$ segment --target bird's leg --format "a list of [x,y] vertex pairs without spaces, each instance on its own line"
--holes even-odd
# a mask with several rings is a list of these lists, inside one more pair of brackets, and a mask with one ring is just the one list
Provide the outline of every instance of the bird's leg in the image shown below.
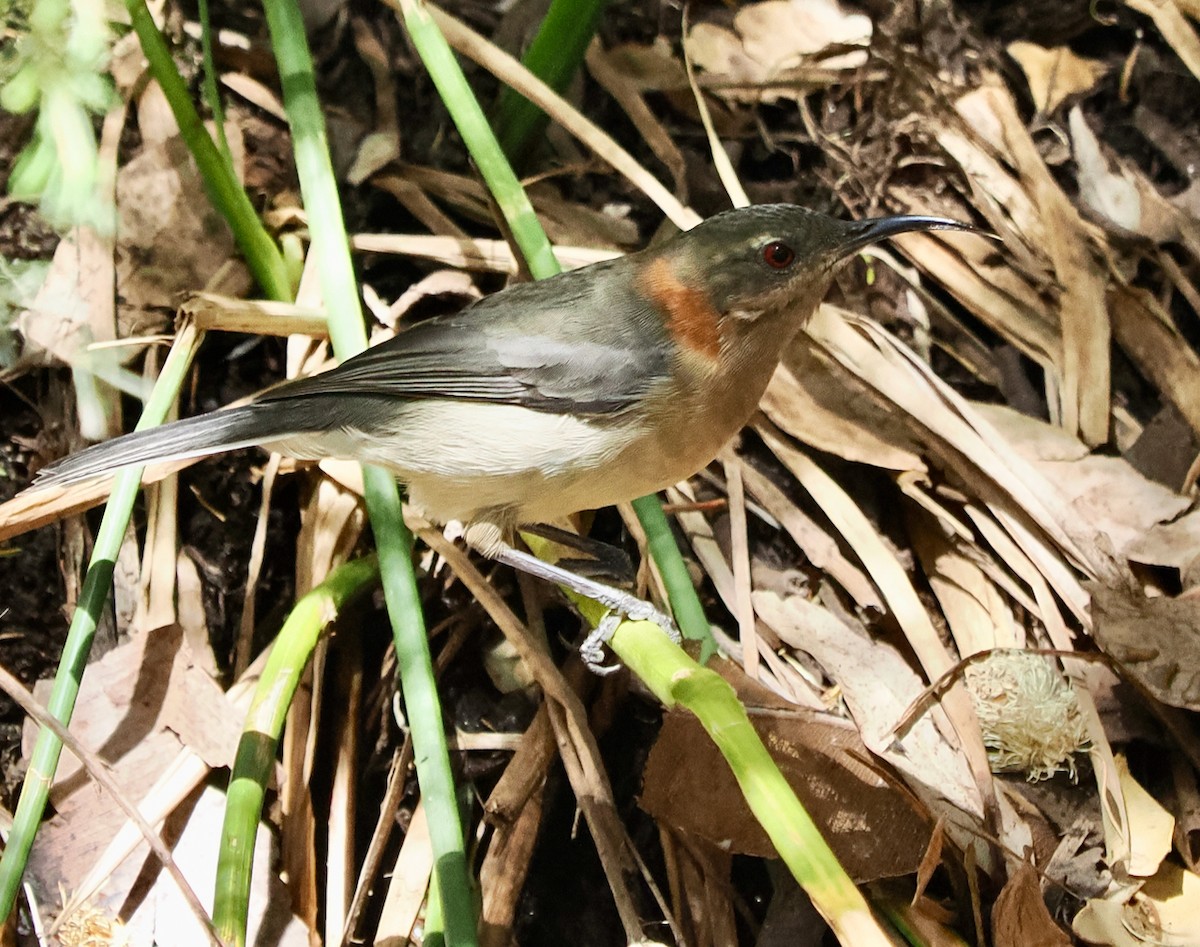
[[520,530],[575,550],[587,558],[558,559],[559,566],[576,574],[599,580],[611,580],[614,585],[632,587],[636,579],[636,573],[629,557],[622,549],[604,542],[549,524],[526,524]]
[[617,667],[603,665],[603,647],[618,627],[620,615],[636,621],[649,621],[657,624],[678,644],[681,638],[673,620],[652,604],[629,593],[575,573],[554,564],[545,562],[530,553],[515,548],[505,539],[502,529],[493,523],[478,521],[465,528],[464,537],[468,544],[487,557],[536,577],[569,589],[606,607],[610,612],[587,637],[580,649],[580,654],[588,668],[598,674],[612,673]]

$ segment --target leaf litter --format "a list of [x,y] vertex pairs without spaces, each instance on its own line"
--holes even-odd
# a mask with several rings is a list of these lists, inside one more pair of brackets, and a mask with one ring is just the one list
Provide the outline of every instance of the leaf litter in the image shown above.
[[[715,124],[753,200],[795,200],[847,215],[927,211],[976,222],[997,236],[911,234],[853,264],[777,373],[756,420],[719,478],[698,479],[670,494],[712,619],[731,646],[722,671],[737,684],[774,752],[852,873],[935,943],[1177,945],[1198,943],[1196,710],[1200,710],[1200,513],[1194,511],[1200,415],[1196,326],[1200,240],[1190,169],[1200,149],[1185,136],[1164,146],[1163,72],[1195,100],[1196,11],[1172,0],[1129,3],[1108,22],[1062,22],[1060,43],[1007,26],[1003,48],[988,42],[966,7],[939,6],[917,23],[902,9],[870,16],[827,0],[769,0],[694,13],[687,45]],[[199,467],[184,490],[151,501],[143,543],[128,542],[130,608],[116,617],[120,645],[90,668],[78,728],[134,793],[150,784],[159,819],[178,806],[189,826],[220,811],[187,794],[226,759],[240,726],[230,671],[245,669],[289,603],[244,585],[286,556],[299,595],[358,548],[363,525],[354,476],[284,462],[246,511],[235,510]],[[671,715],[645,746],[638,819],[653,819],[672,883],[658,904],[629,871],[630,842],[594,748],[556,702],[519,688],[501,700],[464,643],[505,618],[492,600],[488,620],[463,589],[468,565],[421,554],[455,724],[491,727],[515,706],[516,753],[472,750],[462,757],[492,822],[470,816],[486,844],[513,857],[511,873],[484,859],[484,914],[517,925],[519,899],[554,890],[538,860],[563,782],[552,765],[559,747],[613,881],[624,872],[623,910],[667,917],[677,930],[734,931],[732,906],[694,893],[742,884],[728,854],[769,854],[734,792],[717,777],[698,789],[695,776],[725,771],[688,721]],[[276,807],[267,814],[282,849],[286,912],[330,941],[360,923],[400,944],[417,935],[430,865],[415,784],[395,811],[407,831],[383,847],[403,873],[372,922],[346,913],[360,879],[356,834],[374,831],[384,772],[406,738],[390,697],[390,657],[379,633],[350,648],[340,633],[323,646],[285,735]],[[70,321],[25,318],[24,339],[60,362],[136,391],[132,346],[101,372],[91,306],[116,282],[116,342],[158,330],[177,293],[210,290],[230,251],[205,218],[147,90],[138,102],[139,144],[121,154],[115,192],[128,218],[116,251],[83,232],[61,246],[38,311],[70,314]],[[607,29],[588,55],[594,79],[611,94],[602,114],[632,123],[647,169],[614,158],[634,187],[596,163],[542,179],[531,193],[557,240],[604,256],[645,243],[661,218],[642,190],[678,220],[720,208],[683,66],[678,28],[636,18],[628,34]],[[365,204],[405,208],[412,235],[387,235],[368,211],[356,239],[384,333],[499,284],[443,268],[510,269],[504,246],[475,240],[490,218],[483,193],[442,138],[373,111],[362,92],[341,127]],[[125,904],[142,856],[87,881],[106,844],[127,837],[102,800],[65,767],[56,782],[56,812],[35,847],[35,889],[43,907],[59,903],[58,888]],[[425,78],[397,84],[394,37],[355,20],[357,68],[381,101],[412,109]],[[275,377],[297,374],[328,356],[304,329],[320,302],[302,290],[288,342],[250,358]],[[102,489],[0,505],[0,531],[9,539],[97,503]],[[254,564],[235,576],[212,520],[228,514],[245,522]],[[274,316],[209,296],[210,328],[254,329]],[[601,730],[613,724],[624,691],[577,677]],[[225,85],[272,95],[270,67],[231,57]],[[263,119],[244,106],[231,110],[231,131],[254,158]],[[277,219],[295,225],[287,176],[263,177]],[[166,224],[179,266],[127,264],[158,246]],[[680,205],[646,184],[654,155],[668,171]],[[609,145],[570,114],[579,101],[553,106],[595,148]],[[262,385],[234,377],[218,385],[221,404]],[[238,477],[257,490],[262,458],[241,459]],[[1123,113],[1144,135],[1133,143],[1119,131]],[[536,922],[551,931],[556,912],[544,902]],[[481,62],[500,62],[486,44],[471,40]],[[26,469],[41,461],[36,446],[17,454]],[[522,612],[533,625],[543,608],[526,598]],[[570,638],[555,608],[544,619]],[[556,694],[546,668],[531,675]]]

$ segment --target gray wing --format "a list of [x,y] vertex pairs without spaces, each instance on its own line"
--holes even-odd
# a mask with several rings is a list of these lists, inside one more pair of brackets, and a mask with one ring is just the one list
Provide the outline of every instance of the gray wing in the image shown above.
[[573,271],[536,284],[521,284],[487,297],[457,314],[425,321],[321,374],[289,383],[263,396],[263,402],[326,395],[376,395],[407,399],[428,397],[519,405],[539,411],[597,415],[613,414],[629,409],[648,391],[668,377],[666,338],[661,321],[643,299],[606,271],[611,265],[599,264],[599,272]]

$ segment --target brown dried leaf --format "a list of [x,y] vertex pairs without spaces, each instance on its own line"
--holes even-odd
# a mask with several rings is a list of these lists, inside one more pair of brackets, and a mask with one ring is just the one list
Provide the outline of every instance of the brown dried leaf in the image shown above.
[[[720,75],[735,84],[751,88],[721,90],[721,95],[752,101],[777,101],[783,98],[799,98],[804,92],[798,88],[758,88],[778,81],[785,72],[800,66],[831,46],[867,45],[873,32],[869,17],[844,12],[835,0],[765,0],[741,8],[735,16],[733,30],[708,23],[697,23],[687,36],[688,52],[693,62],[708,73]],[[828,70],[859,68],[866,63],[866,51],[852,51],[820,59],[820,66]]]
[[[832,715],[788,706],[738,673],[754,726],[852,878],[860,882],[914,872],[930,836],[931,827],[908,795],[886,780],[866,762],[871,756],[851,724]],[[775,850],[746,805],[729,768],[694,716],[675,712],[668,714],[646,765],[640,806],[654,817],[684,832],[697,835],[734,853],[771,857]],[[730,674],[729,662],[722,662],[721,671]],[[705,779],[695,780],[696,773],[705,773]]]
[[1038,874],[1032,865],[1023,862],[997,897],[992,914],[992,931],[994,947],[1070,947],[1071,939],[1052,919],[1042,896]]
[[1031,42],[1020,41],[1009,44],[1007,51],[1020,65],[1026,76],[1033,99],[1039,111],[1051,113],[1069,97],[1090,91],[1108,71],[1107,65],[1101,61],[1080,57],[1064,45],[1049,49]]
[[1024,645],[1024,632],[1019,632],[1010,605],[995,584],[978,565],[961,555],[941,531],[926,527],[928,520],[913,520],[910,533],[925,574],[946,618],[959,653],[963,657],[994,648],[1012,648]]
[[1170,521],[1190,506],[1190,501],[1161,485],[1147,479],[1121,458],[1096,455],[1070,462],[1049,462],[1037,465],[1050,482],[1059,484],[1072,511],[1110,541],[1113,549],[1122,554],[1126,548],[1159,523]]
[[781,430],[819,449],[854,462],[865,463],[888,470],[924,472],[927,468],[916,451],[919,445],[899,421],[888,403],[813,346],[801,343],[793,346],[774,375],[759,407]]
[[[307,947],[317,940],[291,912],[288,891],[273,865],[273,831],[261,821],[257,827],[248,901],[246,943],[270,944],[274,947]],[[161,876],[145,897],[132,899],[134,904],[116,902],[117,907],[134,913],[128,918],[129,945],[169,944],[173,947],[199,947],[212,943],[187,909],[177,888],[171,880]],[[211,888],[216,865],[216,843],[220,836],[226,803],[225,794],[208,785],[188,814],[187,823],[171,846],[176,862],[194,887],[201,892]],[[140,859],[130,859],[136,869]]]
[[1131,848],[1126,870],[1132,877],[1150,877],[1158,872],[1164,860],[1172,850],[1175,819],[1133,776],[1123,755],[1115,755],[1116,767],[1126,804]]
[[1125,555],[1132,561],[1152,565],[1176,568],[1183,572],[1189,572],[1200,556],[1200,510],[1189,513],[1172,523],[1163,523],[1153,526],[1125,549]]
[[[118,221],[117,281],[124,301],[123,319],[127,310],[135,313],[130,335],[141,331],[140,325],[151,324],[156,317],[150,311],[174,306],[177,292],[203,289],[234,252],[234,241],[227,225],[208,201],[196,198],[205,192],[198,172],[182,140],[169,130],[166,119],[155,124],[156,134],[165,136],[145,142],[140,152],[121,168],[117,180]],[[238,167],[243,147],[239,128],[227,122],[226,133]],[[162,97],[153,83],[142,97],[145,104]]]
[[1154,528],[1177,517],[1191,505],[1188,499],[1144,476],[1123,458],[1091,454],[1082,442],[1060,428],[1001,406],[974,403],[973,407],[1002,433],[1009,444],[1050,482],[1057,485],[1064,499],[1080,519],[1108,539],[1115,550],[1120,553],[1137,544]]
[[433,866],[433,852],[425,809],[422,803],[418,802],[405,833],[403,843],[392,868],[383,901],[382,913],[376,931],[374,943],[383,947],[400,947],[411,943],[410,937],[425,901]]
[[[221,765],[227,765],[241,728],[242,714],[234,710],[216,684],[191,662],[178,627],[143,633],[89,665],[76,706],[72,729],[87,746],[98,747],[120,785],[136,800],[168,769],[184,744],[194,743],[197,751]],[[30,866],[41,895],[57,902],[60,885],[74,890],[126,819],[113,801],[88,788],[78,762],[65,754],[51,790],[56,813],[41,829]],[[111,876],[106,893],[127,891],[139,871],[135,862]],[[25,743],[29,747],[37,729],[31,725],[26,728]],[[50,683],[39,682],[34,695],[43,696]]]
[[1200,711],[1200,600],[1190,596],[1147,598],[1137,593],[1093,583],[1088,586],[1092,596],[1093,636],[1102,650],[1121,663],[1125,672],[1157,698],[1168,705]]
[[1082,459],[1090,454],[1089,448],[1075,436],[1057,426],[1022,413],[1005,405],[971,402],[972,408],[988,421],[1019,454],[1032,462],[1043,461],[1073,461]]

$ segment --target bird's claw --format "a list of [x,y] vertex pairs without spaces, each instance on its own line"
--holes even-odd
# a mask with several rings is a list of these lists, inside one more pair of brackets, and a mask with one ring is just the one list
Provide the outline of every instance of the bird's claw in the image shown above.
[[585,666],[594,673],[601,676],[607,676],[620,669],[620,664],[604,665],[604,647],[611,638],[623,620],[640,621],[649,621],[659,626],[676,645],[682,643],[682,637],[673,620],[667,615],[647,602],[638,602],[619,609],[611,608],[584,641],[579,650]]

